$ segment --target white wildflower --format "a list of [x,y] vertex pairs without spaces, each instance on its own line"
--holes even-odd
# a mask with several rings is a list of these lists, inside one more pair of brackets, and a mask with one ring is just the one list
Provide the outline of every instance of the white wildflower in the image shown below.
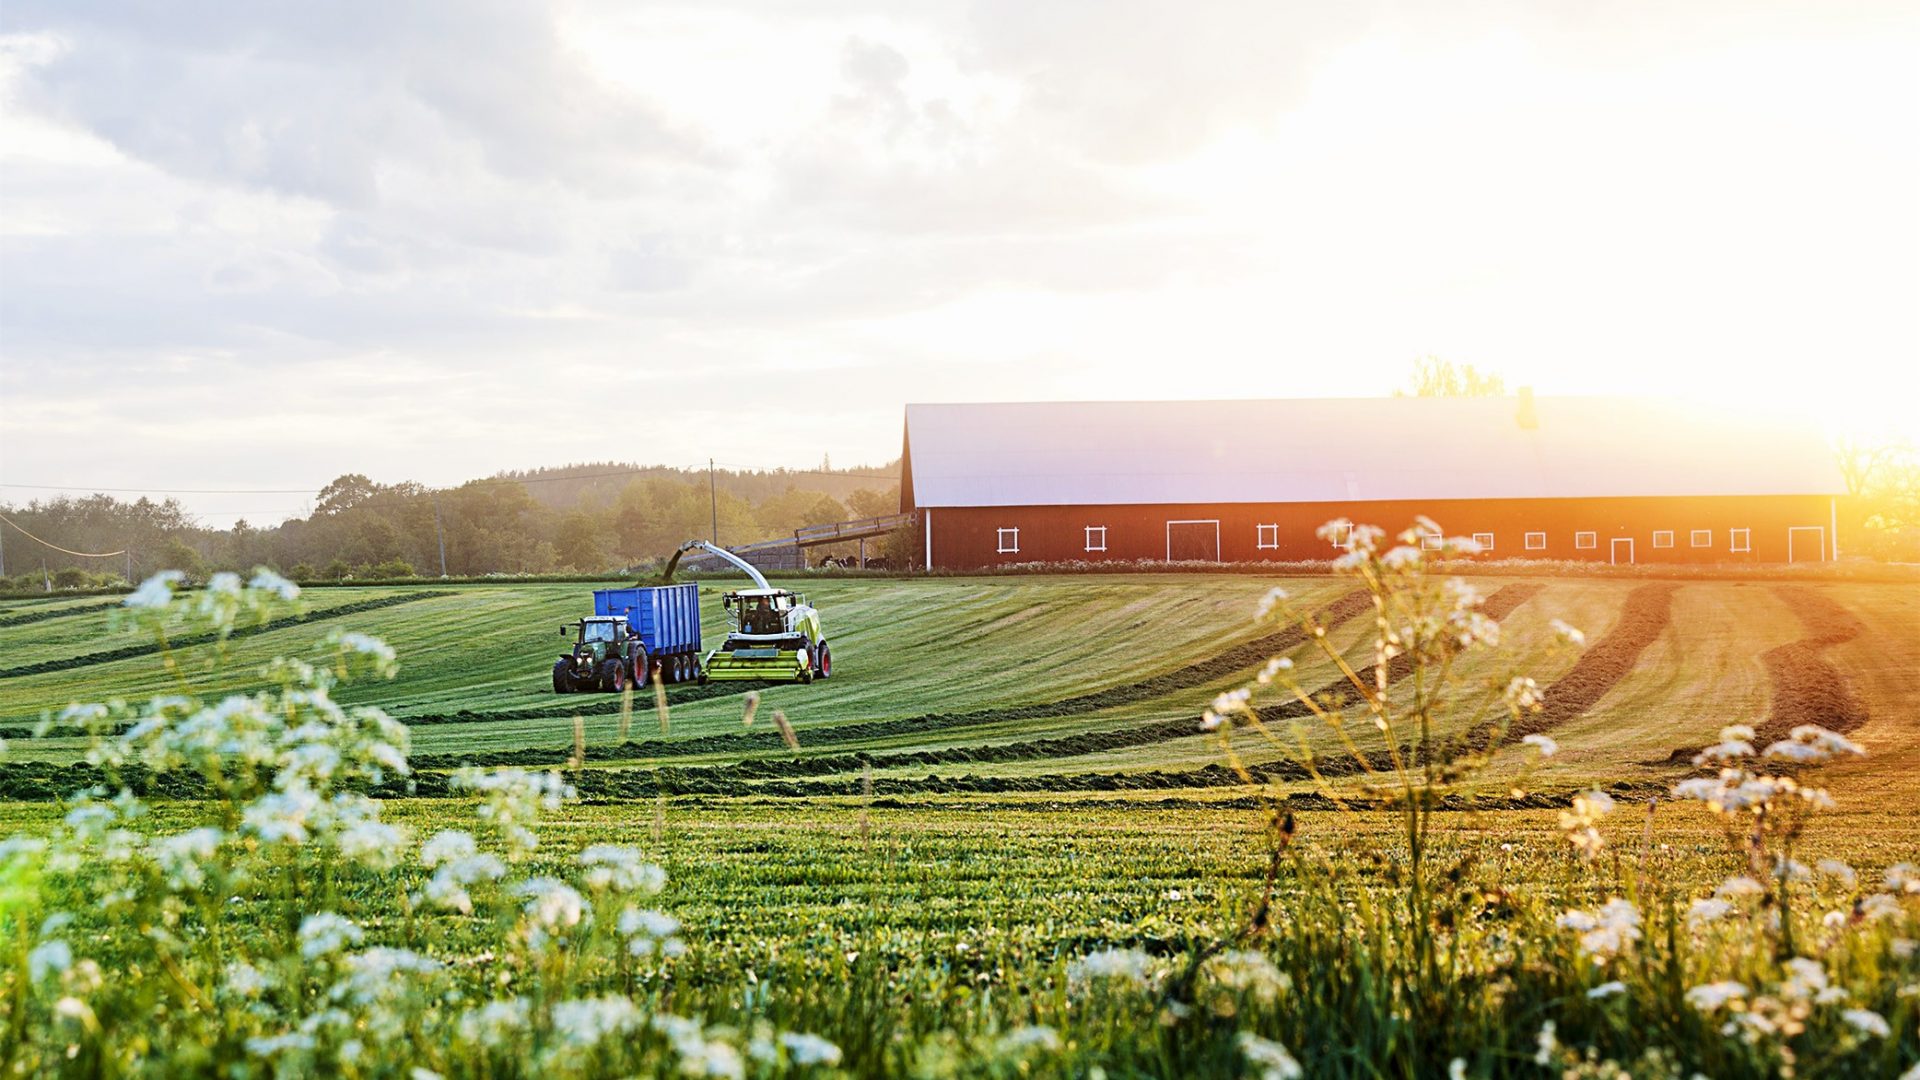
[[[1510,680],[1504,692],[1504,698],[1509,707],[1518,711],[1531,711],[1539,709],[1543,702],[1543,696],[1534,680],[1524,676],[1517,676]],[[1550,744],[1557,752],[1558,744],[1545,736],[1529,735],[1522,740],[1541,747],[1543,756],[1550,754],[1544,747]],[[1544,742],[1534,742],[1535,738]]]
[[319,798],[310,788],[298,787],[291,790],[267,793],[246,807],[242,816],[243,827],[267,843],[303,844],[310,838],[309,821],[319,806]]
[[407,949],[376,947],[346,957],[347,976],[336,988],[336,994],[344,994],[359,1003],[366,1004],[387,996],[400,989],[395,982],[400,976],[429,974],[440,970],[443,966],[440,962]]
[[1903,913],[1897,897],[1884,893],[1875,893],[1865,898],[1860,904],[1860,914],[1865,921],[1872,922],[1898,917]]
[[1830,858],[1822,858],[1816,864],[1816,869],[1822,874],[1837,879],[1845,886],[1851,888],[1857,883],[1857,875],[1854,869],[1844,862]]
[[682,926],[679,920],[661,912],[628,907],[622,911],[617,921],[617,928],[620,935],[628,940],[628,952],[635,956],[650,956],[657,952],[666,956],[677,956],[685,953],[685,944],[677,935]]
[[1284,672],[1290,671],[1294,665],[1290,658],[1283,656],[1276,656],[1268,659],[1256,677],[1256,682],[1262,685],[1269,685]]
[[1890,866],[1885,873],[1884,881],[1887,891],[1895,893],[1920,893],[1920,868],[1912,863],[1902,862]]
[[364,939],[364,933],[358,925],[335,913],[321,912],[304,917],[298,932],[302,957],[311,960],[335,954],[352,945],[357,945]]
[[197,891],[205,885],[206,866],[213,861],[225,834],[215,827],[199,827],[183,833],[158,839],[152,842],[150,849],[155,862],[166,879],[169,888],[177,892]]
[[478,849],[475,839],[468,833],[456,830],[442,830],[431,837],[422,845],[420,858],[424,867],[432,868],[444,863],[463,859],[474,855]]
[[1687,921],[1691,928],[1698,929],[1707,924],[1724,918],[1734,910],[1734,906],[1728,900],[1717,898],[1706,898],[1693,901],[1687,915]]
[[1230,950],[1208,960],[1204,969],[1211,978],[1225,988],[1233,991],[1250,992],[1260,1000],[1269,1001],[1292,986],[1290,978],[1276,967],[1270,958],[1262,953],[1250,950]]
[[1456,1057],[1449,1062],[1448,1073],[1448,1080],[1466,1080],[1467,1074],[1467,1064],[1464,1058]]
[[1597,913],[1575,910],[1564,913],[1557,921],[1559,927],[1580,934],[1579,947],[1597,963],[1602,963],[1627,950],[1642,937],[1639,928],[1641,917],[1634,905],[1625,899],[1616,898],[1608,901]]
[[1282,1044],[1242,1031],[1237,1037],[1237,1042],[1242,1054],[1248,1062],[1259,1070],[1262,1080],[1297,1080],[1304,1076],[1304,1071],[1298,1062]]
[[489,1049],[500,1048],[530,1027],[530,1001],[523,996],[509,999],[490,1001],[476,1009],[470,1009],[462,1013],[458,1022],[458,1027],[462,1041]]
[[631,1031],[639,1027],[644,1015],[627,997],[608,995],[597,998],[563,1001],[553,1006],[551,1016],[555,1036],[565,1043],[577,1047],[593,1047],[612,1035]]
[[1799,762],[1819,762],[1841,755],[1865,756],[1865,750],[1844,736],[1818,725],[1798,725],[1790,731],[1789,739],[1769,745],[1765,753],[1769,757]]
[[569,885],[551,877],[540,877],[527,880],[514,889],[515,893],[529,898],[523,909],[532,924],[534,945],[543,944],[550,933],[569,929],[578,925],[587,917],[588,909],[584,897]]
[[257,569],[247,584],[248,588],[270,592],[282,600],[290,601],[299,597],[300,589],[296,584],[271,570],[263,567]]
[[1091,953],[1069,964],[1067,971],[1069,980],[1078,983],[1099,979],[1109,979],[1146,984],[1154,974],[1155,965],[1151,957],[1141,950],[1115,948]]
[[236,996],[249,998],[256,997],[275,984],[270,975],[244,961],[235,961],[227,965],[224,972],[223,988],[227,992]]
[[1685,998],[1689,1005],[1702,1012],[1715,1012],[1735,999],[1744,998],[1748,992],[1747,986],[1739,982],[1728,980],[1693,987],[1686,992]]
[[1845,1022],[1866,1035],[1884,1039],[1891,1035],[1891,1029],[1886,1019],[1880,1014],[1872,1010],[1861,1008],[1851,1008],[1843,1011],[1841,1015]]
[[257,1057],[272,1058],[289,1051],[296,1050],[302,1051],[311,1050],[315,1047],[316,1041],[312,1035],[302,1032],[288,1032],[278,1036],[248,1038],[244,1044],[248,1053]]
[[1264,594],[1257,605],[1256,614],[1256,619],[1265,620],[1278,607],[1286,603],[1289,595],[1285,589],[1278,587],[1272,587]]
[[1739,898],[1762,895],[1766,892],[1765,886],[1755,879],[1746,875],[1739,875],[1726,879],[1715,891],[1716,895],[1723,898]]
[[1554,756],[1559,750],[1558,742],[1546,735],[1537,733],[1523,736],[1522,743],[1535,747],[1542,758]]
[[630,847],[597,843],[581,853],[578,860],[587,870],[584,876],[585,883],[592,889],[610,889],[617,892],[657,893],[665,886],[666,872],[658,866],[644,861],[639,851]]
[[39,983],[50,977],[65,974],[73,965],[73,954],[70,946],[66,941],[56,939],[43,942],[30,951],[28,960],[30,982]]
[[177,570],[163,570],[147,579],[123,601],[123,606],[134,608],[163,608],[169,605],[173,598],[173,586],[184,579],[184,573]]
[[842,1058],[842,1051],[837,1045],[819,1036],[807,1033],[786,1033],[779,1037],[780,1044],[785,1047],[792,1063],[801,1066],[823,1065],[828,1066],[838,1065]]
[[1550,1064],[1559,1047],[1557,1036],[1557,1026],[1553,1020],[1546,1020],[1542,1025],[1536,1036],[1536,1053],[1534,1059],[1535,1063],[1544,1066]]
[[335,838],[336,847],[346,859],[374,869],[389,869],[398,864],[404,853],[405,833],[398,827],[377,821],[365,820],[355,822],[340,831]]
[[1589,990],[1586,995],[1590,999],[1602,999],[1623,993],[1627,990],[1624,982],[1616,980],[1600,984]]
[[1582,631],[1559,619],[1555,618],[1550,621],[1550,626],[1557,641],[1563,644],[1579,647],[1586,645],[1586,636]]
[[997,1041],[996,1048],[1001,1054],[1016,1055],[1032,1051],[1050,1053],[1059,1051],[1063,1044],[1058,1032],[1054,1028],[1044,1025],[1022,1025],[1009,1031]]

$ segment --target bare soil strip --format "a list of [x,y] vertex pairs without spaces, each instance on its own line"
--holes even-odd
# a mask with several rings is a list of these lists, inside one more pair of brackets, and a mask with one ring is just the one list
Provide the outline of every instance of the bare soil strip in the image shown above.
[[1543,709],[1515,720],[1508,729],[1504,741],[1515,744],[1529,734],[1544,733],[1587,712],[1635,667],[1643,650],[1661,636],[1671,623],[1671,598],[1680,586],[1668,581],[1636,587],[1627,597],[1616,625],[1599,641],[1588,647],[1571,669],[1543,692]]
[[1768,718],[1756,727],[1758,746],[1787,738],[1794,727],[1812,723],[1844,734],[1866,723],[1869,711],[1853,692],[1847,678],[1822,656],[1826,649],[1850,642],[1865,632],[1865,626],[1856,615],[1820,592],[1797,586],[1780,586],[1772,591],[1802,621],[1810,636],[1774,648],[1761,655],[1773,690]]

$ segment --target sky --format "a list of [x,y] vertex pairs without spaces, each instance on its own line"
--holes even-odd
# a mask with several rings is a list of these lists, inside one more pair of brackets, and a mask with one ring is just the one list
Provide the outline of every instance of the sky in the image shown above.
[[210,527],[305,513],[320,485],[345,472],[442,486],[508,469],[608,460],[759,467],[876,464],[898,456],[905,402],[1355,396],[1389,394],[1424,354],[1472,364],[1544,394],[1654,394],[1814,419],[1837,436],[1920,438],[1920,17],[1911,3],[1159,2],[502,3],[453,0],[256,3],[8,0],[0,9],[0,502],[91,490],[172,491]]

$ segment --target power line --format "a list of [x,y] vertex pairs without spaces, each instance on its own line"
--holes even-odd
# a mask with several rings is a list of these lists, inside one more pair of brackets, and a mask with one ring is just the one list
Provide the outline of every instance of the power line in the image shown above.
[[59,546],[46,541],[29,532],[11,519],[4,515],[0,515],[0,522],[4,522],[32,540],[52,550],[77,557],[98,558],[110,557],[123,555],[127,553],[127,548],[105,553],[89,553],[76,551]]

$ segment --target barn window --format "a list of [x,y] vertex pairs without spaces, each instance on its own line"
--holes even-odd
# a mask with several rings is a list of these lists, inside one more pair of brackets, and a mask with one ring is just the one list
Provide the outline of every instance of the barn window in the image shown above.
[[1422,530],[1420,544],[1422,550],[1435,551],[1441,550],[1444,545],[1444,536],[1437,530]]
[[1652,546],[1657,549],[1662,548],[1671,548],[1675,546],[1675,538],[1673,530],[1654,530],[1652,538]]
[[1259,524],[1256,526],[1257,532],[1257,549],[1275,549],[1279,548],[1278,537],[1278,524]]
[[1495,549],[1495,538],[1493,533],[1472,533],[1472,539],[1481,552],[1489,552]]
[[1746,552],[1751,552],[1750,533],[1750,528],[1735,528],[1730,530],[1731,551],[1739,553]]
[[1597,547],[1597,533],[1590,531],[1577,531],[1575,538],[1575,545],[1577,549],[1593,549]]
[[1547,547],[1546,532],[1529,532],[1525,534],[1524,545],[1526,550],[1543,550]]
[[1329,522],[1326,534],[1333,546],[1347,550],[1352,550],[1353,543],[1352,534],[1353,527],[1352,523],[1344,521]]
[[1019,528],[1015,527],[1003,527],[997,529],[998,541],[997,552],[1002,553],[1015,553],[1019,552],[1018,541]]
[[1693,529],[1690,534],[1691,547],[1700,548],[1712,546],[1712,531],[1708,529]]
[[1103,552],[1107,550],[1107,526],[1087,526],[1085,530],[1085,550],[1089,552]]

